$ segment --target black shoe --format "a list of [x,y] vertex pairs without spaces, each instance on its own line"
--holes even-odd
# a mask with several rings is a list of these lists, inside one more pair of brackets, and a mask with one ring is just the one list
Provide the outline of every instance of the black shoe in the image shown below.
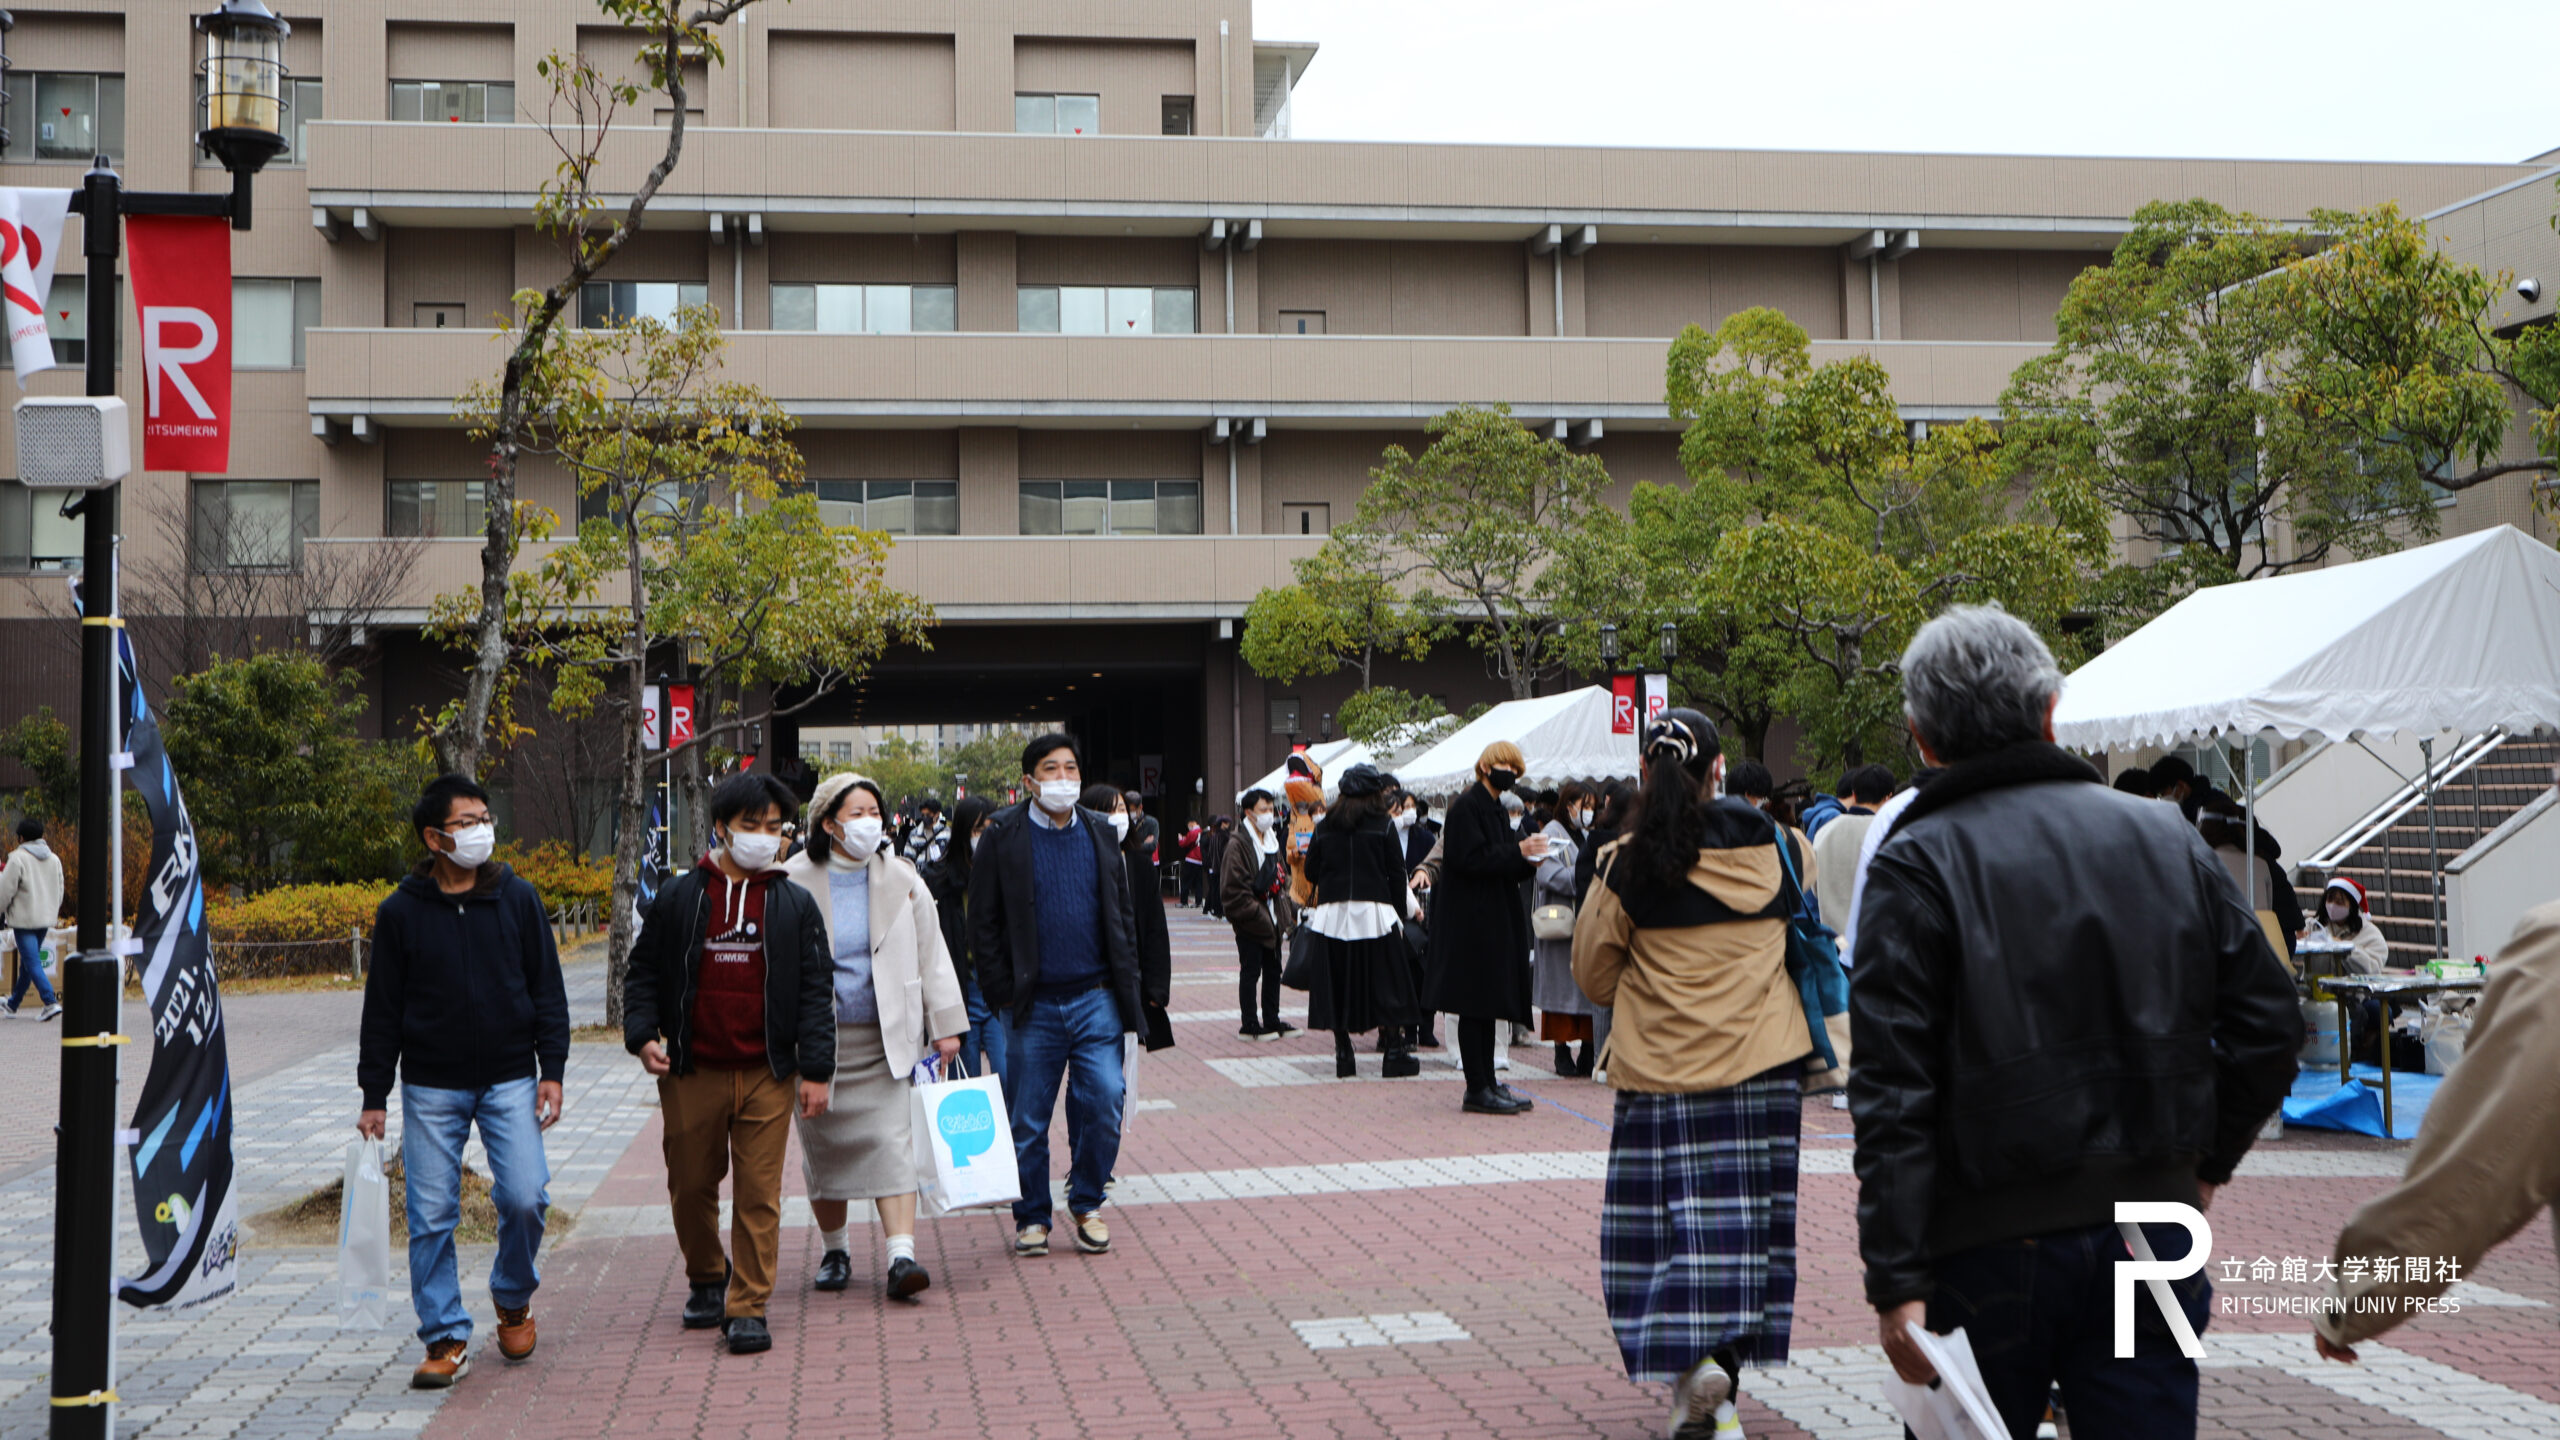
[[1553,1072],[1560,1077],[1572,1077],[1579,1074],[1570,1043],[1560,1041],[1554,1043],[1554,1057]]
[[1416,1078],[1422,1070],[1418,1057],[1410,1050],[1400,1046],[1388,1051],[1382,1062],[1381,1071],[1382,1078]]
[[849,1288],[851,1273],[849,1252],[840,1250],[828,1250],[823,1255],[812,1288],[819,1291],[840,1292]]
[[886,1292],[892,1299],[909,1300],[930,1286],[929,1272],[913,1259],[902,1256],[892,1261],[887,1274]]
[[1267,1029],[1268,1036],[1273,1040],[1283,1040],[1299,1032],[1299,1028],[1276,1020]]
[[1358,1071],[1356,1054],[1348,1033],[1336,1031],[1336,1078],[1356,1078]]
[[1463,1100],[1462,1111],[1469,1113],[1515,1116],[1526,1112],[1524,1107],[1499,1087],[1482,1089],[1470,1089]]
[[728,1319],[723,1327],[728,1351],[733,1354],[752,1354],[770,1351],[773,1343],[767,1322],[763,1317],[745,1316]]
[[1423,1049],[1438,1050],[1443,1048],[1442,1041],[1435,1031],[1425,1029],[1417,1041],[1415,1049]]
[[1518,1107],[1522,1114],[1535,1109],[1535,1101],[1529,1097],[1513,1090],[1506,1084],[1498,1083],[1493,1087],[1494,1091]]
[[683,1328],[693,1330],[717,1328],[722,1325],[725,1313],[725,1296],[729,1281],[725,1278],[717,1284],[695,1284],[690,1286],[682,1320]]
[[1247,1024],[1239,1028],[1238,1035],[1242,1038],[1257,1042],[1265,1039],[1270,1032],[1265,1028]]

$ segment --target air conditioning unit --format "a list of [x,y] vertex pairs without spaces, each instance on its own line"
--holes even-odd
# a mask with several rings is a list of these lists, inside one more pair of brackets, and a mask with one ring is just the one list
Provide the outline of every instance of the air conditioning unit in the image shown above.
[[131,471],[129,419],[126,404],[120,397],[33,397],[20,400],[15,411],[17,479],[31,489],[96,489],[120,483]]

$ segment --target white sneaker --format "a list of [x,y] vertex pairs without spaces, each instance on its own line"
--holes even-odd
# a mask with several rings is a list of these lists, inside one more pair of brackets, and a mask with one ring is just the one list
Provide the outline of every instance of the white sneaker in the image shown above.
[[56,1002],[45,1007],[39,1018],[43,1021],[52,1021],[63,1013],[63,1007]]
[[1845,1092],[1834,1094],[1831,1099],[1831,1108],[1840,1111],[1845,1111],[1849,1109],[1849,1104]]
[[1735,1414],[1731,1399],[1732,1379],[1713,1358],[1701,1361],[1675,1383],[1672,1411],[1664,1433],[1667,1440],[1739,1440],[1741,1433],[1736,1419],[1729,1435],[1724,1426]]

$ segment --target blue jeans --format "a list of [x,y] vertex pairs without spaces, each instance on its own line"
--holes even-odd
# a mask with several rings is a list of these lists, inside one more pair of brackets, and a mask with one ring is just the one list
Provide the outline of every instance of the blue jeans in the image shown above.
[[19,974],[8,1001],[9,1008],[15,1010],[31,983],[42,1003],[48,1006],[57,1003],[56,995],[45,972],[41,946],[47,931],[40,929],[15,928],[14,933],[20,956]]
[[964,1072],[972,1076],[987,1074],[1001,1075],[1007,1070],[1008,1028],[1006,1016],[988,1005],[974,978],[964,979],[964,997],[970,1027],[963,1037],[959,1060]]
[[1012,1206],[1016,1226],[1050,1225],[1053,1214],[1049,1176],[1049,1128],[1062,1080],[1066,1084],[1068,1141],[1072,1157],[1068,1187],[1070,1212],[1081,1216],[1099,1210],[1118,1155],[1125,1090],[1122,1068],[1123,1026],[1110,990],[1098,988],[1062,997],[1036,997],[1011,1040],[1009,1062],[1001,1077],[1011,1121],[1022,1197]]
[[487,1154],[498,1227],[498,1248],[489,1283],[493,1301],[502,1308],[524,1307],[541,1282],[536,1258],[545,1227],[549,1173],[536,1111],[537,1080],[527,1077],[478,1090],[436,1089],[404,1084],[401,1153],[407,1186],[408,1256],[413,1303],[422,1341],[469,1340],[474,1325],[461,1299],[454,1231],[459,1219],[461,1162],[466,1141],[475,1121]]
[[[2056,1385],[2077,1440],[2191,1440],[2196,1432],[2198,1365],[2182,1355],[2147,1287],[2136,1288],[2136,1353],[2129,1359],[2114,1358],[2112,1280],[2114,1264],[2132,1257],[2114,1225],[2104,1224],[1987,1245],[1950,1254],[1936,1261],[1936,1289],[1927,1302],[1927,1327],[1939,1333],[1964,1328],[1992,1400],[2013,1435],[2030,1435]],[[2169,1286],[2201,1339],[2209,1319],[2212,1286],[2201,1272]],[[2158,1260],[2183,1258],[2192,1242],[2178,1226],[2145,1225],[2143,1230]]]

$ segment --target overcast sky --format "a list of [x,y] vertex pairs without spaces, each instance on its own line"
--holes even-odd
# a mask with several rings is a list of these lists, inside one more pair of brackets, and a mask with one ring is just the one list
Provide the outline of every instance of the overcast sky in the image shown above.
[[2560,146],[2560,99],[2550,83],[2551,0],[2333,0],[2320,6],[2249,0],[1896,0],[1256,0],[1256,38],[1320,42],[1321,51],[1295,96],[1294,134],[1306,138],[1802,149],[2512,162]]

